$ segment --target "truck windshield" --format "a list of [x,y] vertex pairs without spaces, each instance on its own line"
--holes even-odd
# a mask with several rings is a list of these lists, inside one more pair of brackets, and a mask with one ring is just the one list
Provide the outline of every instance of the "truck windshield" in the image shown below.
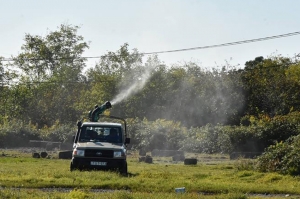
[[121,143],[122,141],[122,133],[121,128],[117,127],[111,127],[91,126],[85,126],[83,127],[82,127],[79,138],[79,142],[104,142],[117,143]]

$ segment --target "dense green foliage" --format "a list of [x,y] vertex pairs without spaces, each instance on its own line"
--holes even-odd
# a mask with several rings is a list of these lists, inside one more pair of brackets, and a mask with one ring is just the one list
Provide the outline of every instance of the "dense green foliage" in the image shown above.
[[123,98],[115,103],[111,113],[128,118],[146,118],[153,121],[160,118],[178,122],[187,127],[199,127],[208,124],[239,125],[242,117],[247,116],[264,114],[273,117],[279,115],[285,115],[300,109],[299,96],[300,76],[298,59],[287,58],[279,56],[266,59],[259,57],[246,63],[244,69],[236,69],[227,65],[220,69],[207,70],[194,63],[186,63],[182,65],[167,66],[160,62],[157,56],[148,57],[147,61],[143,63],[143,55],[138,53],[137,48],[130,52],[128,43],[115,52],[109,52],[101,57],[95,67],[87,68],[82,54],[88,46],[83,37],[77,35],[78,27],[69,25],[61,25],[58,30],[50,33],[44,37],[27,34],[19,55],[10,63],[0,61],[1,101],[0,111],[1,115],[0,123],[17,118],[25,122],[31,122],[41,128],[45,126],[51,126],[58,121],[63,124],[72,123],[82,117],[86,117],[87,113],[95,104],[110,101],[123,94]]
[[259,157],[258,165],[258,169],[261,171],[266,172],[266,171],[271,172],[279,172],[284,174],[299,175],[300,175],[300,156],[299,152],[300,144],[300,135],[292,137],[285,142],[280,142],[270,146],[267,148],[263,155]]
[[112,101],[113,107],[109,113],[127,119],[132,139],[131,148],[138,149],[143,148],[150,151],[154,149],[170,149],[210,153],[230,153],[234,151],[249,152],[262,152],[265,148],[299,134],[300,88],[300,63],[298,57],[290,58],[279,56],[273,56],[268,58],[258,57],[245,63],[245,68],[237,69],[228,65],[224,66],[220,69],[207,70],[195,63],[187,63],[168,66],[161,62],[157,55],[149,56],[145,62],[142,55],[135,48],[130,52],[129,45],[125,43],[115,52],[109,52],[100,58],[94,67],[87,68],[83,53],[89,46],[77,32],[80,27],[69,25],[61,25],[58,30],[49,32],[46,36],[42,36],[26,34],[19,55],[9,62],[4,62],[0,57],[0,138],[1,146],[20,146],[31,139],[39,139],[64,142],[68,142],[75,131],[75,124],[77,120],[87,117],[88,111],[92,109],[95,104],[101,104],[107,101]]

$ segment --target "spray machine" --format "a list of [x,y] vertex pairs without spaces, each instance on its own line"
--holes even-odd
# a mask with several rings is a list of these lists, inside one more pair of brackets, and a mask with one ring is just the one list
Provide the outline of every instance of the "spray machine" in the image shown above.
[[99,119],[99,115],[103,113],[106,110],[112,107],[111,103],[108,101],[106,102],[100,106],[96,105],[94,109],[93,110],[89,112],[89,118],[91,122],[97,122]]

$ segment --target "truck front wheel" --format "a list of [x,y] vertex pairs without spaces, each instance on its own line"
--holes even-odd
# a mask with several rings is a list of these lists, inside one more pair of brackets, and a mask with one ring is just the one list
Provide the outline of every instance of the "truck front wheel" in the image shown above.
[[123,167],[120,168],[120,173],[125,176],[127,176],[128,172],[127,166],[127,162],[125,162],[123,166]]
[[70,171],[74,171],[76,168],[72,162],[70,164]]

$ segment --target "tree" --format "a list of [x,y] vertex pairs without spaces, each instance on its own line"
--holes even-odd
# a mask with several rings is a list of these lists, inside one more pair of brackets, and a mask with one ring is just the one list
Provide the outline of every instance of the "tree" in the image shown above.
[[12,100],[15,95],[13,95],[12,91],[13,81],[17,76],[15,70],[13,70],[10,68],[8,68],[9,64],[3,64],[2,59],[0,56],[0,102],[1,100],[0,107],[0,124],[7,120],[9,117],[11,112],[15,110],[15,108],[13,105]]
[[[87,75],[88,81],[91,87],[85,94],[86,98],[90,105],[93,104],[102,103],[106,101],[111,101],[119,93],[134,81],[136,81],[139,77],[139,72],[142,68],[142,55],[138,53],[137,49],[133,49],[133,52],[130,52],[128,48],[129,45],[126,43],[120,47],[120,49],[116,52],[109,52],[101,57],[95,68],[92,68],[87,71]],[[112,110],[114,114],[121,116],[126,117],[129,110],[128,107],[124,101],[123,101],[118,104],[112,104],[116,107]]]
[[248,114],[253,115],[257,115],[261,113],[264,113],[272,117],[279,114],[285,114],[289,113],[292,107],[292,99],[295,98],[297,92],[293,89],[298,87],[296,84],[292,85],[292,79],[288,80],[286,74],[287,70],[291,71],[293,69],[288,69],[291,64],[291,60],[290,59],[278,56],[266,59],[261,57],[257,58],[253,61],[246,62],[246,66],[244,71],[242,75],[243,81],[247,94]]
[[29,34],[25,34],[25,43],[22,47],[22,52],[15,58],[14,63],[21,70],[20,85],[27,85],[27,87],[22,86],[29,93],[23,101],[17,102],[22,109],[18,110],[20,115],[23,115],[23,119],[28,120],[32,120],[32,122],[37,123],[41,126],[46,125],[52,125],[57,120],[64,122],[68,122],[76,120],[80,116],[73,104],[79,99],[72,96],[77,96],[80,91],[84,77],[82,73],[85,66],[85,58],[82,57],[82,54],[87,47],[88,49],[88,44],[84,42],[82,36],[77,35],[78,26],[65,25],[61,25],[57,31],[50,32],[47,36],[43,37]]

